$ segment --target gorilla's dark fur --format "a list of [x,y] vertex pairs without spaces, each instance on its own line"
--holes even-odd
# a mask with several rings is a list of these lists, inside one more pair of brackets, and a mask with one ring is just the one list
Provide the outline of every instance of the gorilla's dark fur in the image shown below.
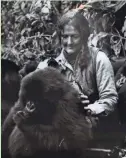
[[[74,157],[73,151],[83,151],[86,146],[88,142],[92,137],[92,132],[91,128],[84,115],[78,112],[78,106],[79,102],[78,95],[76,91],[63,77],[58,71],[52,68],[47,68],[43,70],[38,70],[25,76],[22,81],[20,90],[19,95],[19,100],[11,110],[4,124],[3,128],[3,132],[9,131],[15,121],[15,126],[9,138],[9,151],[12,157],[15,158],[30,156],[35,157],[39,154],[39,157],[59,157],[63,156]],[[33,104],[32,106],[29,104]]]
[[17,100],[18,99],[18,95],[20,87],[20,78],[18,73],[19,69],[19,67],[13,62],[8,60],[2,59],[1,62],[1,72],[2,70],[1,77],[1,93],[2,91],[1,96],[1,110],[2,118],[1,123],[3,124],[4,121],[9,112],[10,109],[14,104]]

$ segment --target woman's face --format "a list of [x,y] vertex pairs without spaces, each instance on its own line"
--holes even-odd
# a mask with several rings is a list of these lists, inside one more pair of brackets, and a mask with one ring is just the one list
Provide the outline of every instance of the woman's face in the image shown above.
[[62,37],[62,44],[68,55],[72,55],[75,54],[73,55],[77,54],[76,55],[80,52],[82,45],[81,35],[80,34],[77,29],[73,26],[71,25],[73,24],[68,24],[66,25],[65,25],[63,30]]

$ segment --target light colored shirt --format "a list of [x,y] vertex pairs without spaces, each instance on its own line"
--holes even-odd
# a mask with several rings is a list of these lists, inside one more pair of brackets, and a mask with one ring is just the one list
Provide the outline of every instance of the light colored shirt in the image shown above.
[[[99,95],[99,99],[94,102],[93,104],[94,108],[96,106],[104,110],[106,113],[107,114],[112,111],[113,111],[115,106],[117,103],[118,97],[115,86],[114,78],[114,74],[112,66],[107,56],[103,52],[99,51],[96,58],[96,81],[98,91]],[[86,95],[88,94],[88,90],[92,89],[93,91],[93,88],[95,92],[96,86],[96,85],[92,85],[94,84],[93,79],[94,81],[94,76],[89,73],[89,77],[87,78],[91,79],[88,83],[84,82],[86,81],[85,77],[86,79],[85,73],[86,72],[85,68],[81,74],[79,70],[73,70],[73,68],[68,62],[65,58],[63,52],[61,52],[61,54],[55,59],[65,72],[64,74],[65,78],[69,81],[80,94],[84,93],[83,89],[84,90],[87,90],[87,94]],[[44,62],[40,62],[39,66],[38,64],[38,69],[42,69],[48,66],[48,60],[50,59],[46,59]],[[88,67],[89,69],[90,65],[90,63]],[[94,71],[91,68],[89,71],[91,70]],[[79,82],[79,86],[78,84]],[[91,88],[88,88],[89,87]]]

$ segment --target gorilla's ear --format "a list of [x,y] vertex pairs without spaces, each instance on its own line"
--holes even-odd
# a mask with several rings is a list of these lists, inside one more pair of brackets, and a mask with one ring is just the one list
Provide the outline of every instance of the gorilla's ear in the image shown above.
[[26,74],[30,74],[28,73],[35,71],[38,65],[39,64],[35,61],[31,61],[25,65],[25,70]]

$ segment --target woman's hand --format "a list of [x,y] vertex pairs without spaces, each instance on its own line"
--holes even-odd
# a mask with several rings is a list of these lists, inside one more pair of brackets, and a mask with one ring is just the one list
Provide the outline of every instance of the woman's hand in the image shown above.
[[103,106],[100,106],[100,104],[96,103],[92,104],[89,104],[89,105],[83,108],[86,110],[90,110],[91,111],[91,115],[98,115],[104,112],[104,110],[105,110]]
[[89,97],[83,94],[80,94],[79,96],[80,100],[84,107],[88,105],[90,102],[88,98]]

